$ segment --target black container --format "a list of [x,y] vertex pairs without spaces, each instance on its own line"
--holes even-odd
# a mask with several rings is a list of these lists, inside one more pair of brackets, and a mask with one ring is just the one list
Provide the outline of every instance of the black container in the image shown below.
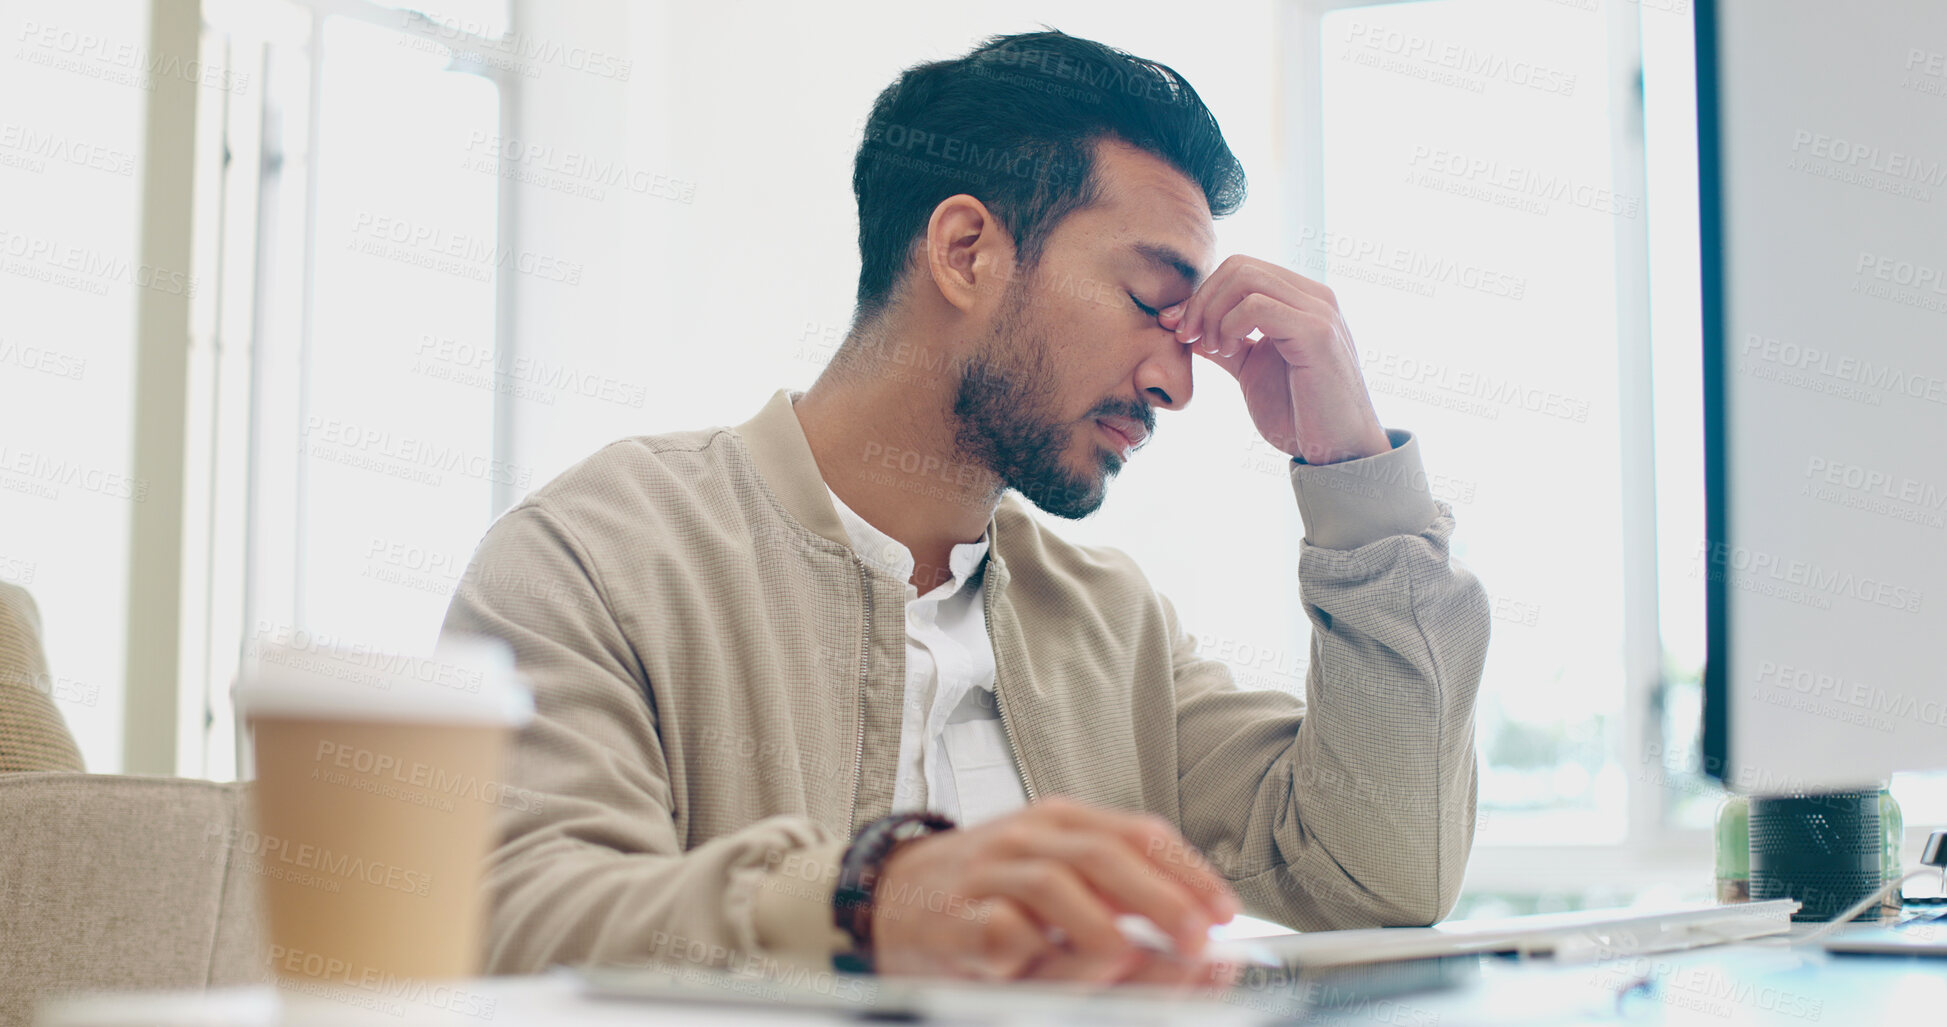
[[[1803,903],[1793,921],[1826,922],[1882,887],[1882,841],[1877,790],[1750,798],[1749,831],[1751,900],[1790,898]],[[1876,904],[1858,917],[1859,921],[1877,921],[1880,907]]]

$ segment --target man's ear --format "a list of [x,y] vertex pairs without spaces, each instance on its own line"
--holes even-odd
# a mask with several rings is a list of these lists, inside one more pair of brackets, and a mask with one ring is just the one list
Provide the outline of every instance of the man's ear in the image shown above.
[[939,202],[930,217],[924,242],[927,272],[944,300],[962,312],[972,311],[983,302],[998,299],[1014,266],[1014,247],[1010,236],[984,204],[970,195],[958,194]]

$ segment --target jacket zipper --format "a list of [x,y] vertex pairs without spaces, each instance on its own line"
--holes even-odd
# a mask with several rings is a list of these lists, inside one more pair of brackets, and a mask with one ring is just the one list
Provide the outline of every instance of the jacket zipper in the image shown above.
[[1001,660],[998,647],[994,642],[992,627],[992,612],[994,597],[994,589],[988,587],[983,589],[983,627],[988,634],[995,661],[995,676],[994,691],[1004,731],[1021,777],[1029,803],[1037,802],[1037,795],[1017,741],[1015,732],[1009,722],[1007,704],[1000,686],[1000,671]]
[[853,830],[863,771],[863,752],[865,733],[866,707],[869,679],[869,650],[873,633],[873,603],[868,571],[862,559],[854,555],[861,582],[864,618],[864,627],[860,655],[860,684],[857,709],[857,732],[855,750],[855,771],[846,821],[848,834]]

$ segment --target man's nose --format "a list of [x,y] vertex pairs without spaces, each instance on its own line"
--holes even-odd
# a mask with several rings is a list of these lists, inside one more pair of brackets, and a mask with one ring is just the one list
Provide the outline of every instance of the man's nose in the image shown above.
[[1151,405],[1174,411],[1180,410],[1188,406],[1192,393],[1192,357],[1188,345],[1176,341],[1174,333],[1159,327],[1143,343],[1149,350],[1136,372],[1135,384],[1139,392],[1145,394]]

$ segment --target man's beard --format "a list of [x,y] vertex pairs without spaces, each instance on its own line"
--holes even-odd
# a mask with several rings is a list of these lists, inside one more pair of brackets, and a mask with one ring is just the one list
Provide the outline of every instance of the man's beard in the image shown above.
[[[1050,366],[1047,333],[1037,331],[1025,312],[1026,293],[1021,280],[1017,279],[990,344],[962,364],[953,410],[957,420],[956,445],[963,458],[987,466],[1000,480],[1001,487],[1014,489],[1047,513],[1067,519],[1081,519],[1097,510],[1106,496],[1106,478],[1120,469],[1120,458],[1099,449],[1099,469],[1092,475],[1077,475],[1062,463],[1078,425],[1058,418],[1059,384]],[[1104,413],[1126,413],[1148,423],[1147,410],[1117,409]]]

